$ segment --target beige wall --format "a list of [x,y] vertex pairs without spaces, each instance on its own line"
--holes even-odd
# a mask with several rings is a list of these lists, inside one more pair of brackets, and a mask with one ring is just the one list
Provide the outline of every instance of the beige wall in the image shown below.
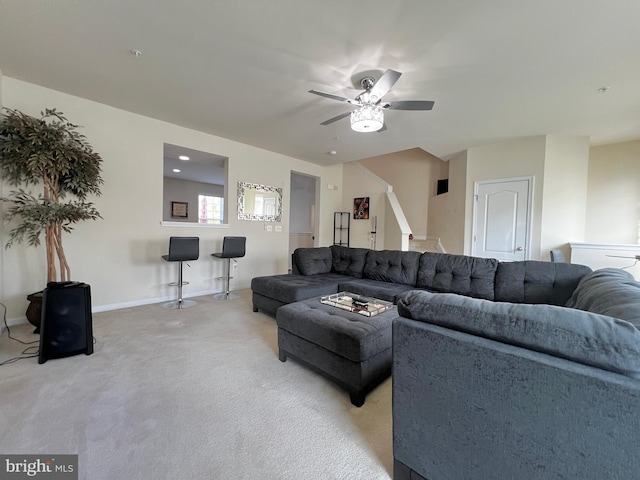
[[[344,171],[342,163],[323,169],[323,177],[320,183],[320,204],[318,212],[321,222],[321,226],[317,243],[318,246],[325,246],[333,244],[333,212],[344,210],[343,205],[343,183]],[[348,207],[346,211],[352,211]],[[323,224],[326,228],[321,228]]]
[[[586,195],[588,152],[588,137],[535,136],[469,149],[466,154],[465,188],[452,188],[451,183],[460,183],[463,173],[462,161],[453,158],[452,164],[458,164],[454,173],[450,167],[450,195],[457,202],[464,194],[464,244],[462,253],[471,255],[472,249],[474,195],[475,182],[486,180],[533,177],[532,220],[528,258],[535,260],[548,260],[548,250],[568,241],[579,241],[583,232]],[[452,221],[460,222],[462,218],[452,213]]]
[[587,214],[585,233],[585,240],[592,243],[635,244],[639,244],[640,220],[640,141],[635,141],[594,147],[590,148],[587,207]]
[[562,248],[565,258],[570,259],[570,250],[568,242],[580,242],[584,240],[587,197],[587,189],[589,154],[589,137],[581,137],[550,135],[546,137],[546,145],[544,169],[541,223],[540,260],[550,260],[550,249]]
[[432,197],[429,204],[429,217],[428,230],[431,236],[440,238],[442,245],[447,253],[464,254],[464,241],[467,171],[467,152],[465,151],[452,158],[449,162],[449,189],[448,193]]
[[[471,250],[473,211],[473,185],[475,181],[526,176],[534,177],[532,247],[529,258],[549,260],[549,249],[561,247],[569,255],[568,242],[583,242],[614,244],[640,244],[640,141],[628,142],[589,148],[588,137],[578,136],[548,135],[524,138],[470,149],[449,160],[449,193],[429,198],[428,213],[428,235],[440,238],[447,252],[469,254]],[[412,189],[413,176],[402,170],[382,171],[377,163],[394,156],[388,155],[361,162],[375,169],[379,176],[392,183],[397,194]],[[400,201],[408,219],[421,215],[421,209],[412,209],[412,202]],[[391,181],[390,174],[396,174]],[[405,155],[396,154],[400,159]]]
[[[254,276],[288,272],[288,250],[289,184],[291,170],[320,177],[323,185],[330,183],[339,186],[337,191],[321,190],[321,212],[332,211],[341,203],[341,167],[324,168],[299,160],[114,108],[10,78],[4,77],[2,83],[2,104],[35,116],[45,108],[58,108],[73,122],[84,126],[82,132],[104,160],[102,196],[94,201],[104,220],[79,223],[72,234],[64,234],[64,245],[71,266],[73,279],[89,283],[92,289],[93,307],[98,310],[167,300],[175,296],[175,288],[166,285],[176,278],[176,268],[160,259],[167,252],[169,235],[195,235],[201,238],[201,258],[186,271],[185,295],[222,291],[222,283],[214,278],[222,276],[222,262],[212,260],[210,252],[219,251],[224,235],[247,235],[247,256],[238,261],[239,269],[233,283],[238,288],[247,288]],[[283,232],[266,232],[263,222],[238,221],[234,189],[230,189],[229,227],[161,227],[163,184],[163,146],[164,142],[217,153],[229,158],[229,185],[236,185],[239,180],[284,188]],[[23,317],[26,307],[26,295],[42,289],[46,278],[44,249],[18,245],[5,252],[2,268],[2,280],[5,286],[3,301],[9,308],[8,318]],[[321,244],[329,244],[332,237],[332,216],[322,214],[320,224]],[[2,246],[6,241],[6,227],[1,232]]]
[[[4,274],[0,273],[0,301],[4,301],[5,297],[4,290]],[[3,103],[2,88],[3,90],[3,77],[1,69],[0,72],[0,108],[2,108],[4,104]],[[4,265],[4,257],[5,253],[4,242],[0,246],[0,266]],[[4,196],[3,181],[2,174],[0,172],[0,197]],[[0,235],[2,232],[3,226],[0,220]]]
[[351,162],[343,165],[343,183],[344,189],[342,197],[342,206],[339,211],[353,211],[354,198],[365,197],[370,197],[370,220],[355,220],[351,214],[350,247],[372,248],[371,235],[374,217],[377,216],[377,233],[376,250],[384,249],[386,202],[386,196],[387,186],[378,178],[370,173],[356,162]]
[[471,254],[472,249],[474,182],[484,180],[503,179],[533,176],[534,181],[531,241],[529,259],[539,259],[540,251],[541,221],[544,165],[546,141],[544,136],[537,136],[520,139],[469,149],[467,153],[467,168],[465,208],[464,254]]
[[438,179],[448,178],[448,163],[443,161],[419,148],[408,150],[386,155],[364,159],[359,161],[363,165],[391,185],[400,203],[403,207],[407,221],[415,238],[424,238],[431,234],[427,229],[428,222],[429,200],[436,195]]
[[[291,170],[321,177],[319,212],[320,222],[319,245],[330,245],[333,240],[333,211],[352,211],[353,197],[370,196],[372,217],[378,215],[378,249],[384,248],[385,200],[386,186],[353,164],[321,167],[299,160],[82,99],[0,75],[0,104],[35,115],[45,108],[56,108],[84,127],[82,131],[103,159],[104,194],[94,201],[105,220],[81,223],[64,240],[74,279],[91,284],[94,309],[100,310],[172,299],[175,290],[166,284],[175,280],[175,268],[159,259],[167,251],[169,235],[198,235],[201,239],[201,259],[187,271],[189,286],[184,288],[187,295],[220,291],[222,286],[215,278],[222,274],[222,264],[210,259],[209,252],[218,251],[225,235],[247,235],[247,256],[239,262],[239,270],[234,281],[237,288],[247,288],[252,277],[288,271],[288,230],[290,179]],[[449,253],[470,253],[473,181],[531,175],[535,178],[534,205],[533,258],[548,259],[540,251],[580,236],[580,198],[584,199],[583,175],[575,173],[584,166],[585,139],[541,136],[470,149],[449,161],[449,194],[428,199],[439,208],[429,208],[429,235],[441,237]],[[238,221],[234,198],[228,199],[230,222],[227,227],[161,227],[163,143],[168,142],[229,157],[229,186],[240,180],[284,188],[283,232],[265,232],[263,222]],[[585,241],[608,243],[638,243],[640,192],[640,141],[591,148],[588,174]],[[0,290],[10,318],[22,317],[26,308],[26,295],[44,287],[45,275],[44,249],[20,245],[0,253],[2,263]],[[351,246],[370,247],[371,221],[352,221]],[[554,233],[568,215],[575,220],[562,235]],[[417,189],[397,180],[396,194]],[[425,214],[403,205],[407,217],[419,218]],[[6,227],[0,225],[1,244],[6,243]],[[570,209],[553,217],[553,212],[563,208],[570,203]],[[426,182],[432,190],[440,174]],[[551,220],[542,221],[543,212],[552,212]],[[401,178],[408,179],[414,176],[403,171]],[[8,186],[0,184],[1,191],[8,192]]]
[[[190,181],[168,177],[163,180],[163,219],[166,221],[198,222],[198,196],[201,195],[224,197],[224,185],[219,185]],[[185,219],[171,217],[171,201],[184,202],[188,203],[188,217]]]

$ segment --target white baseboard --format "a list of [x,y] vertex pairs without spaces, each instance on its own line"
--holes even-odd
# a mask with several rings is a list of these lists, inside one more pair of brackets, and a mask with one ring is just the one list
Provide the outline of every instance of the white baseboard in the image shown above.
[[[169,302],[176,299],[176,295],[169,295],[171,296],[166,296],[143,299],[120,303],[103,305],[92,308],[92,312],[96,313],[127,308],[152,304]],[[221,290],[212,289],[187,293],[183,291],[183,298],[187,298],[218,294],[224,292]],[[233,285],[233,290],[241,290],[249,288],[251,287],[248,285]]]
[[[126,302],[102,305],[96,307],[92,307],[92,313],[97,313],[115,310],[159,303],[163,303],[175,300],[175,294],[170,296],[154,297]],[[224,291],[216,289],[207,290],[185,293],[183,293],[183,298],[187,298],[218,294]],[[7,318],[7,325],[10,327],[29,323],[25,315],[20,317]],[[233,285],[233,290],[241,290],[250,288],[250,285]],[[3,320],[0,324],[0,337],[6,329]],[[0,307],[0,315],[3,315],[2,307]]]

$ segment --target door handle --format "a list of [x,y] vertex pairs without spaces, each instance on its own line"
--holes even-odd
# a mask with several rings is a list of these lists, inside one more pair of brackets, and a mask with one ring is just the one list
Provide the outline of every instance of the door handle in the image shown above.
[[518,247],[517,246],[516,251],[522,251],[525,249],[522,247]]

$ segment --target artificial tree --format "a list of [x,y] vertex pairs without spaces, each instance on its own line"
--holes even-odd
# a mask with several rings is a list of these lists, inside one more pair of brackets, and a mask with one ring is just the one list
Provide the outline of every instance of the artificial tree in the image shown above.
[[[18,223],[9,233],[7,248],[26,239],[30,245],[38,247],[43,231],[45,238],[47,269],[47,282],[70,281],[70,268],[62,245],[62,232],[71,232],[73,225],[79,221],[102,218],[92,203],[86,201],[89,194],[100,196],[102,157],[91,148],[84,136],[77,132],[78,126],[67,121],[63,114],[55,109],[46,109],[38,119],[16,110],[4,108],[5,115],[0,119],[0,171],[4,181],[13,186],[41,186],[43,192],[36,196],[22,188],[13,191],[1,200],[11,203],[4,216],[6,225],[15,219]],[[76,198],[63,201],[68,194]]]

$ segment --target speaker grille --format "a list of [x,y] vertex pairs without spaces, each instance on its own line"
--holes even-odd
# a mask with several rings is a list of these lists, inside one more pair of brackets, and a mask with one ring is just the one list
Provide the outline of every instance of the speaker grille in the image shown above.
[[40,341],[39,363],[43,363],[52,358],[59,358],[84,353],[88,355],[93,354],[93,341],[90,288],[87,284],[75,282],[65,282],[61,283],[50,283],[43,293],[43,302]]

